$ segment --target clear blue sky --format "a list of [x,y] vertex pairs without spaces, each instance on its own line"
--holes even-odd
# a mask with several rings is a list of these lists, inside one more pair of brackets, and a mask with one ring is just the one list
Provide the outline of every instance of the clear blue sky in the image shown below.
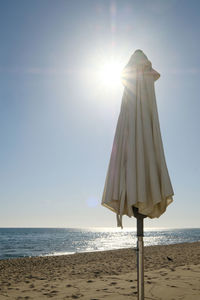
[[[108,57],[119,60],[125,65],[133,52],[139,47],[146,53],[156,70],[162,74],[156,85],[156,91],[160,122],[167,163],[175,194],[174,201],[163,216],[156,220],[145,220],[145,227],[200,227],[200,138],[200,41],[199,36],[200,20],[199,16],[200,2],[193,0],[166,1],[162,0],[142,1],[77,0],[73,1],[61,0],[21,0],[17,1],[0,0],[0,186],[0,226],[12,227],[50,226],[55,227],[116,226],[116,217],[112,212],[100,205],[103,188],[120,107],[123,89],[121,85],[110,88],[105,86],[97,79],[96,70]],[[135,220],[124,217],[124,226],[135,226]]]

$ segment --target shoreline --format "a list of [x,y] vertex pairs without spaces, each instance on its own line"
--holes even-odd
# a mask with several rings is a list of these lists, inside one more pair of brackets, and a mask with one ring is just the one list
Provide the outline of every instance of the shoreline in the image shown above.
[[[105,250],[98,250],[79,252],[71,252],[55,254],[48,254],[32,256],[24,256],[16,257],[0,258],[0,262],[3,261],[15,260],[22,259],[26,259],[51,257],[70,256],[78,254],[82,254],[99,253],[103,253],[112,251],[131,250],[136,250],[136,247],[130,247],[128,248],[121,248]],[[144,244],[144,248],[165,246],[182,245],[189,244],[200,243],[200,239],[199,241],[191,242],[184,242],[176,243],[178,242],[168,244],[156,245],[151,245],[145,246]]]
[[[4,259],[0,260],[0,299],[46,299],[50,298],[59,299],[111,299],[137,299],[133,297],[137,287],[136,274],[136,251],[132,248],[123,249],[89,252],[52,256],[44,256]],[[153,299],[174,299],[172,298],[156,298],[157,290],[162,289],[164,293],[172,279],[176,284],[176,297],[187,287],[185,293],[191,291],[189,298],[181,298],[190,300],[197,299],[194,293],[200,294],[200,289],[196,280],[197,274],[200,270],[200,242],[195,242],[191,243],[184,243],[165,245],[148,246],[144,247],[144,254],[145,276],[147,293],[149,293],[154,284],[155,288]],[[120,298],[119,293],[122,293],[127,288],[130,292]],[[181,274],[186,278],[183,285]],[[188,290],[190,285],[195,287]],[[167,290],[165,294],[169,296]]]

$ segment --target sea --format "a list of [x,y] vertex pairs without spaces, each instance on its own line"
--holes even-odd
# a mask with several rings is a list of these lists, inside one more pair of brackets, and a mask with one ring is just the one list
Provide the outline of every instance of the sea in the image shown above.
[[[125,248],[135,248],[137,243],[136,230],[132,228],[126,228],[122,230],[119,228],[0,228],[0,259],[7,259],[24,257],[43,256],[52,256],[87,252],[111,250]],[[144,246],[155,245],[164,245],[187,242],[193,242],[200,241],[200,228],[171,229],[145,228],[144,241]]]

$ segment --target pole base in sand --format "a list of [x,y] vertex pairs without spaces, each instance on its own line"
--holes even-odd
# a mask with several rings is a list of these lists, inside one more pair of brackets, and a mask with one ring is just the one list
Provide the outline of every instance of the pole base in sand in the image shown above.
[[137,260],[137,286],[138,296],[138,300],[144,300],[144,251],[143,238],[144,234],[143,229],[143,220],[146,216],[139,213],[138,212],[138,208],[133,207],[133,213],[134,215],[137,219]]

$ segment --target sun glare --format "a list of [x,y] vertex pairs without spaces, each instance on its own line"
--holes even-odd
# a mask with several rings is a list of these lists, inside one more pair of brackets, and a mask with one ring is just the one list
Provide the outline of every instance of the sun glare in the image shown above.
[[121,64],[117,61],[113,59],[111,60],[109,60],[103,63],[99,69],[98,75],[99,79],[100,82],[103,87],[106,87],[110,89],[113,89],[120,85],[121,85],[121,80],[122,64]]

